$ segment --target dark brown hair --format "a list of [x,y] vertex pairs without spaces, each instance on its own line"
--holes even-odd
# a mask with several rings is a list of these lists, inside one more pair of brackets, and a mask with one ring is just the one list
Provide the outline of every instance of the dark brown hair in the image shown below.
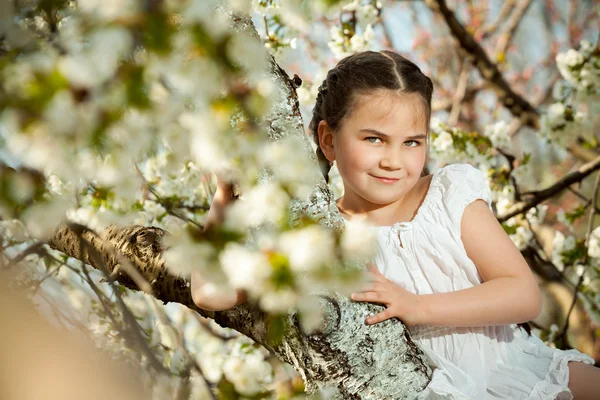
[[[309,126],[317,146],[316,154],[324,177],[328,182],[328,175],[332,164],[324,155],[319,145],[318,128],[320,121],[324,120],[333,131],[338,131],[345,117],[351,113],[352,109],[358,102],[358,96],[368,94],[380,89],[386,89],[393,90],[399,93],[416,94],[421,101],[425,111],[428,131],[431,112],[431,102],[433,90],[433,85],[431,79],[422,73],[417,65],[397,53],[390,51],[364,51],[346,57],[338,62],[336,66],[328,72],[327,76],[319,88],[312,119]],[[421,175],[429,174],[426,167]]]

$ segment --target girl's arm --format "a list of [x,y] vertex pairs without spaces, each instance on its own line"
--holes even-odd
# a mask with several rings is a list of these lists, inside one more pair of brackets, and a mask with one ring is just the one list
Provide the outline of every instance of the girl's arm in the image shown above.
[[541,312],[541,295],[536,281],[528,265],[517,248],[497,220],[484,201],[478,200],[467,206],[461,220],[461,237],[468,255],[474,262],[484,283],[474,287],[452,292],[418,296],[419,312],[418,324],[445,326],[477,326],[519,323],[535,319]]
[[[229,292],[211,293],[208,289],[199,272],[192,272],[191,277],[191,293],[194,303],[200,308],[212,311],[220,311],[234,307],[246,301],[246,295],[244,291],[240,290],[232,290]],[[222,222],[224,218],[224,211],[227,205],[234,201],[232,185],[218,181],[218,186],[210,208],[208,213],[204,230],[208,230]]]

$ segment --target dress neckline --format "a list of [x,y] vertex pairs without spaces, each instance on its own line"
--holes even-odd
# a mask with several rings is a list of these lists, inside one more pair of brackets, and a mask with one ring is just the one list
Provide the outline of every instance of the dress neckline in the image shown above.
[[[373,228],[384,229],[389,229],[396,228],[402,230],[410,229],[412,225],[416,222],[422,213],[422,212],[428,205],[431,200],[432,194],[434,190],[434,187],[437,183],[437,178],[439,173],[442,168],[437,168],[433,173],[426,193],[420,205],[417,209],[416,213],[413,218],[409,221],[402,221],[396,222],[390,225],[372,225]],[[346,219],[341,211],[336,205],[336,207],[340,213],[345,224],[351,221]]]

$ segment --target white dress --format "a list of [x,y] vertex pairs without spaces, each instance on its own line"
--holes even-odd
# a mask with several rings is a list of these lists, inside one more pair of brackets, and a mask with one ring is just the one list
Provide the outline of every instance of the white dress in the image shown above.
[[[479,327],[448,327],[418,326],[411,329],[413,339],[424,351],[435,368],[432,380],[418,399],[573,399],[568,384],[569,373],[567,363],[571,361],[581,361],[588,364],[595,363],[592,358],[576,350],[564,351],[548,347],[535,335],[530,336],[516,324]],[[468,164],[453,164],[436,170],[425,198],[412,222],[397,223],[391,226],[374,226],[378,244],[375,262],[380,271],[390,280],[416,294],[427,294],[465,289],[483,283],[476,267],[465,251],[460,234],[460,221],[466,206],[477,199],[482,199],[491,205],[491,192],[482,172]]]

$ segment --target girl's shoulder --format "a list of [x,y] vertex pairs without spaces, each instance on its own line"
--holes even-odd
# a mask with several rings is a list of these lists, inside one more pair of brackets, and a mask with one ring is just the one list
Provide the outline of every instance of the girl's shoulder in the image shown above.
[[460,224],[464,211],[469,204],[479,199],[484,200],[490,209],[492,204],[492,195],[491,190],[485,175],[481,170],[467,163],[459,163],[445,166],[437,170],[433,178],[439,186],[439,191],[440,197],[445,209],[455,226],[460,229]]
[[449,164],[436,171],[440,182],[445,188],[455,190],[460,188],[465,189],[472,185],[476,187],[483,185],[489,187],[487,180],[483,172],[479,169],[468,163],[457,163],[453,164]]

